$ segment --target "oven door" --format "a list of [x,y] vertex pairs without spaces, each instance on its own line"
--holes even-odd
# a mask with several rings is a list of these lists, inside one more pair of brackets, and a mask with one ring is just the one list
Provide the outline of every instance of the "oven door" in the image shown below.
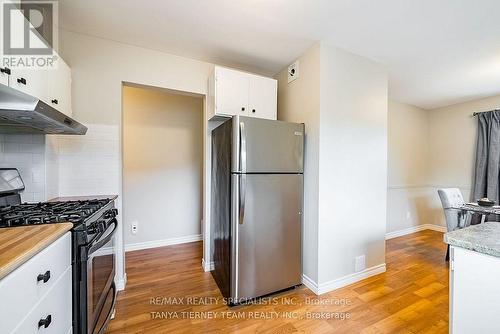
[[116,289],[114,285],[116,248],[115,241],[115,232],[117,225],[116,217],[107,224],[105,231],[88,247],[87,274],[87,322],[88,334],[95,334],[103,332],[113,310],[116,297]]

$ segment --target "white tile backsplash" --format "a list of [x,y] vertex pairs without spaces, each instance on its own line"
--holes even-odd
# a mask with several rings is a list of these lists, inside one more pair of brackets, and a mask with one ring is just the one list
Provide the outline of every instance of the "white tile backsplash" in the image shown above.
[[46,170],[45,159],[45,135],[19,134],[20,135],[4,134],[0,136],[0,168],[17,168],[20,172],[22,178],[25,184],[26,189],[21,195],[22,200],[26,202],[36,202],[46,200],[46,183],[45,174]]
[[120,165],[119,126],[87,124],[88,128],[87,134],[83,136],[53,135],[10,135],[0,134],[0,168],[11,167],[18,168],[25,183],[26,189],[21,195],[24,202],[37,202],[60,196],[115,194],[119,193]]
[[120,167],[119,146],[119,126],[106,125],[86,124],[88,131],[86,135],[82,136],[58,136],[59,152],[58,156],[59,160],[59,196],[86,195],[118,194],[119,190]]

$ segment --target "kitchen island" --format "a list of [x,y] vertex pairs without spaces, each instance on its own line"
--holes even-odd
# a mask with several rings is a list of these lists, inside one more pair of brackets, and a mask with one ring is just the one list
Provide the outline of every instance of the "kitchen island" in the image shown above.
[[500,222],[487,222],[485,223],[446,233],[443,240],[450,245],[450,333],[500,333],[499,309],[500,293]]

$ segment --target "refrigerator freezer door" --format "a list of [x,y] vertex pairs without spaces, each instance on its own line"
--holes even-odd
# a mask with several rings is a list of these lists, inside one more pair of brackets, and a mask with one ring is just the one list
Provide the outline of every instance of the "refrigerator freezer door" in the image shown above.
[[233,143],[232,166],[232,172],[241,173],[303,173],[304,128],[304,124],[261,119],[240,116],[236,116],[232,118]]
[[245,174],[232,176],[233,189],[238,189],[238,194],[234,197],[236,204],[233,213],[233,227],[236,232],[233,236],[233,244],[236,263],[232,266],[233,286],[231,297],[239,301],[264,295],[296,285],[301,284],[301,221],[303,176],[299,174]]

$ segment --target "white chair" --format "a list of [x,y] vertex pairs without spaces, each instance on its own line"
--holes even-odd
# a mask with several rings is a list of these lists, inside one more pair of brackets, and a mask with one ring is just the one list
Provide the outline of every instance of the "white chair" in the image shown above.
[[[444,212],[447,229],[448,232],[463,228],[470,224],[470,215],[467,214],[459,210],[453,209],[453,207],[459,207],[465,203],[462,194],[458,188],[446,188],[442,189],[438,189],[438,193],[441,201]],[[449,246],[448,244],[446,256],[446,260],[449,260]]]

